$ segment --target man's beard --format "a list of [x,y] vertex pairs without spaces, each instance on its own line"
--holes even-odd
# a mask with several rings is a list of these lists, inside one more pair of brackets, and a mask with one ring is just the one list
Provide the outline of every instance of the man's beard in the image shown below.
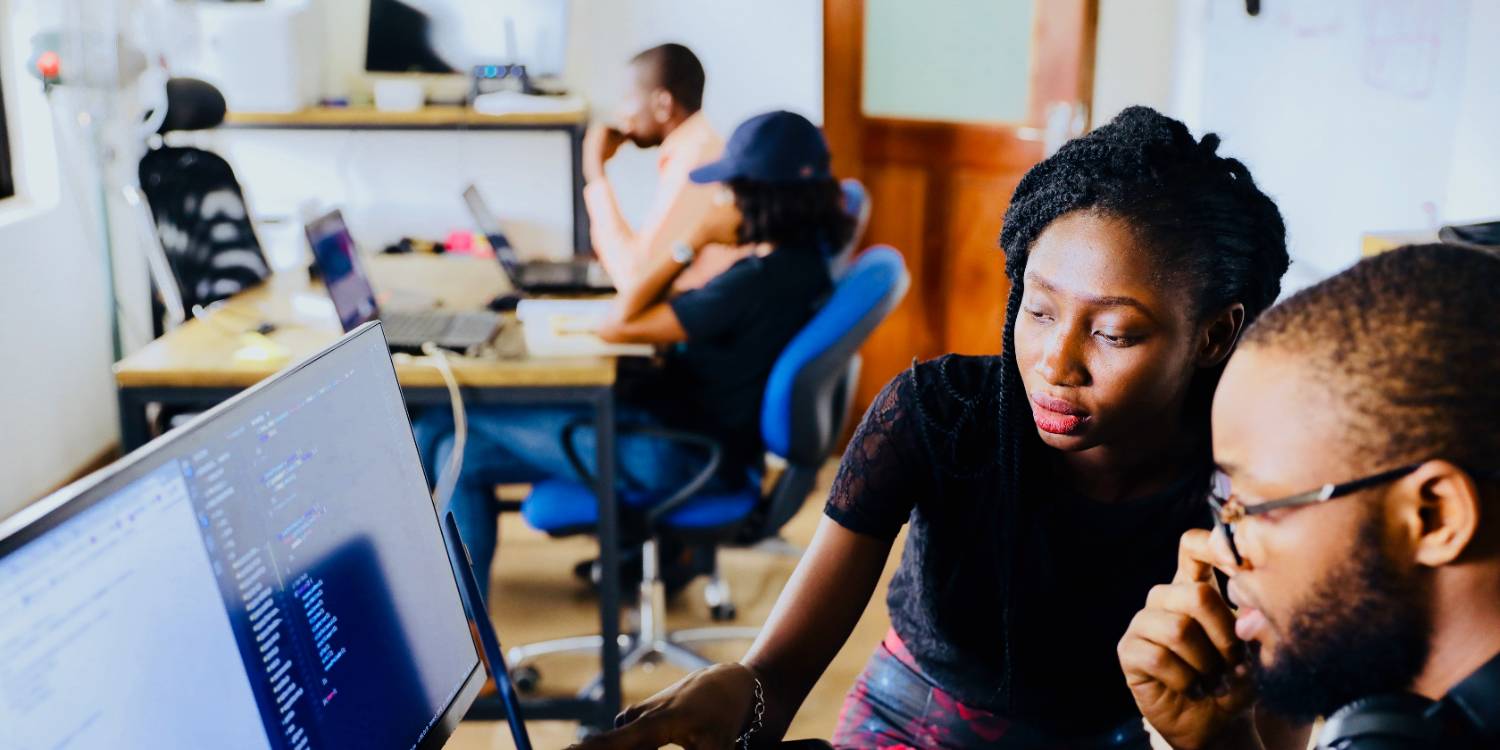
[[1396,567],[1383,550],[1383,515],[1372,511],[1362,523],[1352,558],[1319,581],[1285,630],[1272,665],[1262,664],[1258,641],[1250,644],[1255,683],[1266,707],[1289,718],[1309,719],[1328,715],[1352,701],[1366,696],[1407,691],[1425,664],[1430,648],[1430,615],[1422,581]]

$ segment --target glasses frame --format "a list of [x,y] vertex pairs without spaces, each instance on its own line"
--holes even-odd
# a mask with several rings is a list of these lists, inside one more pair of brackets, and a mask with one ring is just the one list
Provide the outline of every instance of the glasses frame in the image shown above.
[[[1351,495],[1357,492],[1394,481],[1412,473],[1428,461],[1423,460],[1345,482],[1322,485],[1320,488],[1253,505],[1247,505],[1237,499],[1231,490],[1229,497],[1220,497],[1211,489],[1208,495],[1208,501],[1213,513],[1215,527],[1223,529],[1227,543],[1237,565],[1244,565],[1234,537],[1234,526],[1248,518],[1277,510],[1315,505]],[[1494,478],[1500,475],[1500,471],[1470,472],[1475,478]]]

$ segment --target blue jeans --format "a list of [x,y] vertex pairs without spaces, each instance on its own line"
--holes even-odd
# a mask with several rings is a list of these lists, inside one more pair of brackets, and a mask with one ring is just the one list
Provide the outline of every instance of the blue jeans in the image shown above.
[[[594,409],[580,405],[499,405],[467,409],[467,438],[460,475],[444,513],[451,509],[473,560],[475,575],[487,600],[489,573],[497,545],[498,506],[493,493],[497,484],[534,483],[553,478],[581,480],[566,456],[562,442],[563,426],[578,419],[587,423],[572,435],[575,450],[588,472],[597,472]],[[660,425],[660,420],[641,408],[617,404],[616,485],[618,489],[667,494],[685,484],[703,467],[706,456],[704,449],[657,438],[630,434],[623,429],[633,425]],[[430,481],[434,482],[449,460],[454,446],[454,423],[449,408],[431,408],[420,414],[413,424],[418,447]],[[723,480],[714,478],[707,489],[725,488]]]

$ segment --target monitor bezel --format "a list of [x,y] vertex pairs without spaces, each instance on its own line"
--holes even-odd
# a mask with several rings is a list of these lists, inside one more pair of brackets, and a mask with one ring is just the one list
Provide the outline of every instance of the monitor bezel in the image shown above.
[[[97,504],[153,468],[149,461],[184,437],[197,431],[240,402],[304,369],[333,351],[370,336],[377,337],[380,350],[389,352],[379,320],[372,320],[347,333],[317,353],[262,380],[129,454],[94,472],[47,495],[0,522],[0,560]],[[440,714],[425,737],[415,746],[422,750],[441,748],[451,736],[477,697],[488,676],[477,646],[471,641],[474,663],[453,698]],[[430,503],[436,542],[444,547],[444,558],[449,560],[437,508]],[[451,580],[455,602],[468,623],[459,582],[455,573]],[[415,438],[408,426],[406,433],[415,453]],[[395,374],[394,363],[387,357],[393,378]],[[425,468],[419,467],[426,485]]]

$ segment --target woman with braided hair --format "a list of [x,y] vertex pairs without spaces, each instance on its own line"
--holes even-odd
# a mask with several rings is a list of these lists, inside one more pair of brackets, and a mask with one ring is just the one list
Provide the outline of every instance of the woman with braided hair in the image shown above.
[[[833,744],[844,747],[1148,748],[1149,744],[1116,658],[1116,645],[1152,586],[1172,578],[1180,535],[1211,524],[1204,498],[1212,470],[1208,424],[1211,393],[1241,329],[1275,300],[1288,262],[1281,214],[1239,161],[1216,154],[1217,136],[1195,139],[1181,122],[1135,106],[1031,168],[1014,192],[1000,239],[1011,285],[1000,355],[975,357],[952,355],[916,365],[892,381],[876,398],[846,451],[814,540],[783,592],[758,640],[741,662],[701,670],[620,716],[621,728],[584,744],[589,748],[654,748],[672,741],[687,748],[774,745],[867,606],[900,528],[909,523],[906,545],[887,597],[893,627],[847,697]],[[1226,652],[1222,669],[1233,669],[1238,655]]]

